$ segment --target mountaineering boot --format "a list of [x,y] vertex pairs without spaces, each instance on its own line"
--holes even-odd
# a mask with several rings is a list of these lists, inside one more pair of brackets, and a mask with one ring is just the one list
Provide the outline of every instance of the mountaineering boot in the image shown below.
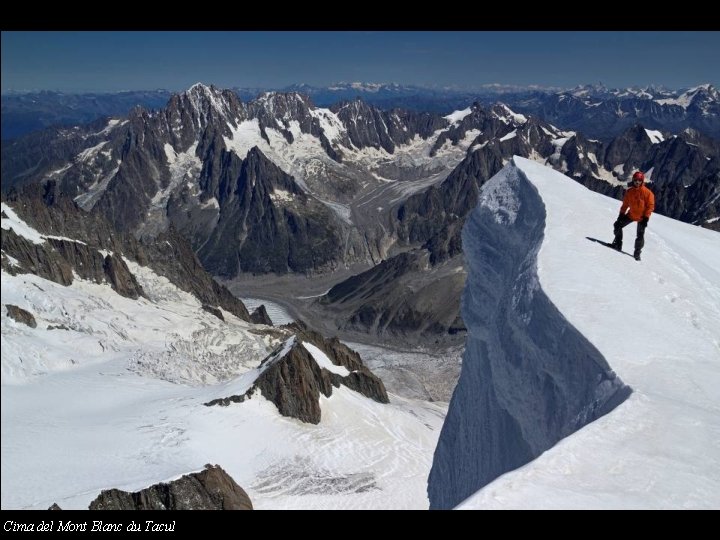
[[609,246],[618,251],[622,251],[622,242],[618,242],[617,239],[610,244],[611,245]]
[[640,250],[635,250],[634,252],[634,256],[635,260],[640,261],[641,259],[641,254]]

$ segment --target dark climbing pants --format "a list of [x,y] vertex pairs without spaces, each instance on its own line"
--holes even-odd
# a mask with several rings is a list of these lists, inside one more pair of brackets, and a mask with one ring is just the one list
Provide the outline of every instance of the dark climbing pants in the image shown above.
[[[615,236],[613,244],[622,245],[623,234],[622,229],[630,223],[632,222],[632,219],[626,215],[620,215],[614,224],[614,232]],[[644,245],[644,234],[648,223],[642,220],[638,222],[637,229],[637,234],[634,248],[636,253],[640,253]]]

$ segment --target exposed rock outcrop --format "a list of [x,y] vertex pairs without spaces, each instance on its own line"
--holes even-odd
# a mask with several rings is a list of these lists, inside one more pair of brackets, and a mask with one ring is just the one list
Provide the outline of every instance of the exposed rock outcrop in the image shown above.
[[164,276],[181,289],[192,294],[204,304],[221,307],[242,320],[249,321],[249,314],[244,304],[225,287],[221,285],[208,273],[188,242],[172,225],[155,239],[144,239],[138,243],[130,244],[136,250],[129,253],[129,257],[135,259],[141,264],[148,264],[159,274]]
[[159,483],[137,492],[128,492],[116,489],[104,490],[89,506],[89,510],[252,510],[253,506],[246,492],[219,466],[208,465],[200,472],[188,474],[168,483]]
[[435,114],[394,109],[390,111],[383,111],[359,99],[351,101],[343,101],[331,107],[347,130],[347,136],[352,145],[358,148],[372,147],[378,149],[382,148],[392,155],[397,145],[408,143],[417,135],[424,139],[428,138],[435,130],[447,126],[447,120]]
[[[32,185],[25,188],[22,193],[13,192],[5,201],[24,221],[46,236],[44,243],[36,244],[10,230],[1,230],[3,250],[2,268],[10,274],[31,273],[64,285],[72,284],[74,271],[80,277],[99,283],[106,281],[121,295],[134,299],[145,294],[123,260],[122,255],[143,266],[149,266],[158,274],[164,276],[181,289],[192,294],[205,304],[219,306],[243,320],[249,321],[249,314],[243,303],[208,274],[186,239],[171,226],[153,239],[138,239],[118,231],[97,211],[85,212],[66,196],[58,194],[52,182],[44,186]],[[16,260],[11,262],[7,255]]]
[[[382,339],[407,339],[411,341],[423,338],[436,340],[450,333],[450,328],[459,317],[459,298],[465,278],[460,257],[450,261],[442,268],[433,267],[430,263],[431,255],[426,249],[416,249],[390,258],[370,269],[335,285],[328,293],[316,301],[315,306],[326,314],[322,319],[335,326],[325,329],[329,331],[337,330],[373,333]],[[454,250],[446,244],[446,249]]]
[[48,238],[44,243],[36,244],[16,234],[14,230],[1,229],[3,250],[16,260],[11,264],[8,258],[2,258],[2,268],[11,275],[30,273],[67,286],[73,282],[73,271],[81,278],[99,283],[108,282],[117,293],[123,296],[135,299],[144,295],[142,288],[131,273],[122,259],[113,254],[109,254],[104,257],[98,250],[84,243],[60,239]]
[[262,324],[270,326],[273,326],[272,320],[270,318],[268,314],[264,304],[259,306],[251,313],[250,318],[251,322],[258,324]]
[[302,272],[334,266],[345,257],[344,224],[329,208],[300,188],[293,177],[287,174],[265,156],[259,148],[253,147],[244,160],[224,151],[219,165],[220,175],[217,198],[222,209],[212,230],[197,248],[199,256],[206,268],[214,274],[229,277],[235,276],[239,272],[274,273]]
[[37,324],[33,314],[15,305],[8,304],[6,305],[7,311],[7,315],[11,318],[18,322],[26,325],[32,328],[36,328]]
[[[359,355],[337,340],[324,338],[301,323],[294,323],[285,327],[296,334],[261,363],[261,373],[253,385],[245,394],[212,400],[205,404],[226,406],[232,403],[241,403],[246,399],[251,398],[256,389],[267,399],[275,404],[282,415],[297,418],[304,422],[318,424],[321,419],[321,411],[319,399],[321,393],[328,398],[332,395],[332,388],[343,385],[372,399],[381,403],[390,403],[383,382],[372,373],[362,362]],[[311,343],[323,352],[333,364],[345,369],[339,369],[343,374],[323,368],[303,344],[303,342]]]
[[220,320],[225,321],[224,317],[220,309],[217,308],[206,304],[202,304],[202,309],[207,312],[210,313],[220,319]]

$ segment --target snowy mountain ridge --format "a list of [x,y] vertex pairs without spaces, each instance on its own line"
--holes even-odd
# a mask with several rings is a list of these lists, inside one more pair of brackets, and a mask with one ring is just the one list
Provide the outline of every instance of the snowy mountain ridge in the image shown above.
[[[470,271],[464,309],[483,308],[466,317],[472,340],[434,462],[455,445],[467,467],[451,482],[452,468],[430,478],[430,502],[434,507],[462,505],[471,508],[717,508],[720,489],[718,440],[720,400],[720,342],[715,331],[720,325],[720,255],[716,233],[655,215],[651,218],[642,263],[586,239],[608,235],[620,203],[592,192],[546,167],[515,156],[480,192],[482,220],[473,212],[464,234]],[[210,314],[197,299],[128,259],[124,261],[146,293],[136,300],[117,295],[108,285],[76,278],[67,287],[30,274],[10,275],[5,269],[13,255],[3,252],[2,301],[35,314],[36,327],[27,326],[2,310],[2,508],[84,507],[104,487],[135,491],[158,481],[175,478],[208,462],[220,463],[246,489],[256,508],[427,508],[424,487],[445,409],[442,405],[391,396],[390,405],[383,405],[341,386],[319,400],[323,418],[316,427],[279,415],[273,402],[256,393],[249,400],[224,407],[205,407],[206,402],[246,391],[256,379],[257,362],[269,353],[298,345],[288,334],[252,325],[221,308]],[[35,231],[7,206],[2,230],[47,244],[53,235]],[[517,339],[525,348],[505,348],[508,363],[497,362],[478,379],[482,343],[494,353]],[[341,377],[352,373],[332,361],[331,365],[303,339],[301,344],[319,367]],[[571,407],[566,389],[576,392],[586,373],[585,362],[600,375]],[[561,343],[566,363],[557,365],[541,351],[528,353],[533,348]],[[475,431],[469,420],[483,414],[488,430]],[[483,235],[478,225],[506,231],[497,235]],[[613,409],[623,397],[623,382],[634,390],[630,397]],[[470,407],[458,407],[462,396],[471,395]],[[487,480],[472,486],[480,471]],[[473,442],[476,447],[457,446],[460,440]],[[494,305],[502,316],[488,318]],[[499,425],[495,403],[503,406]]]
[[[516,157],[481,190],[480,203],[465,225],[463,239],[470,272],[463,298],[463,314],[469,333],[462,371],[438,445],[429,482],[430,507],[497,508],[717,508],[720,503],[720,451],[716,443],[720,430],[720,338],[720,245],[715,232],[697,229],[656,214],[651,217],[641,263],[585,238],[608,238],[619,207],[617,202],[590,191],[542,165]],[[576,402],[583,383],[593,388],[599,379],[584,370],[605,364],[633,391],[625,401],[619,400],[583,428],[572,409],[597,402],[597,392]],[[537,252],[523,248],[522,238],[539,243]],[[507,276],[505,285],[495,286],[494,276]],[[503,317],[489,318],[497,304]],[[627,243],[634,239],[634,230],[627,228]]]
[[[256,508],[427,508],[424,485],[445,407],[393,395],[389,405],[381,381],[371,378],[357,355],[330,340],[311,336],[311,331],[252,324],[220,306],[208,306],[151,269],[123,256],[123,261],[144,293],[134,299],[119,295],[101,276],[95,281],[74,274],[68,283],[46,279],[30,272],[49,242],[62,242],[46,249],[61,251],[67,243],[92,250],[96,248],[66,237],[56,240],[22,220],[12,204],[3,202],[1,394],[2,404],[2,508],[44,509],[57,502],[64,509],[84,508],[103,489],[140,490],[152,484],[176,478],[209,462],[222,462],[232,477],[246,488]],[[327,384],[315,399],[316,426],[283,414],[271,392],[279,388],[291,407],[300,401],[304,387],[265,377],[273,369],[292,376],[294,367],[285,357],[299,343],[312,376],[319,374]],[[208,407],[209,402],[250,391],[250,398],[221,407]],[[385,400],[367,398],[373,385]],[[253,390],[264,376],[259,392]],[[303,385],[314,384],[306,377]]]

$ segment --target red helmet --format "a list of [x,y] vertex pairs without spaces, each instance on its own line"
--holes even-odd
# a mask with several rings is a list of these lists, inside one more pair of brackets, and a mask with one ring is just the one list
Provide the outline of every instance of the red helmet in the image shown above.
[[634,181],[639,180],[641,183],[645,181],[645,177],[643,172],[639,171],[637,171],[633,174],[632,179]]

